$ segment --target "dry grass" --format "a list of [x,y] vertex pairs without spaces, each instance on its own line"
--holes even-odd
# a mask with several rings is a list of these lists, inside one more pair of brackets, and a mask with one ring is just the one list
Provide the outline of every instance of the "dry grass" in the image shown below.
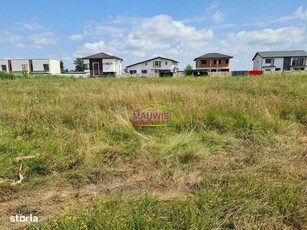
[[[0,203],[15,205],[19,198],[33,188],[33,194],[69,187],[72,194],[76,192],[85,193],[84,187],[91,186],[101,198],[93,202],[92,207],[72,208],[74,219],[63,217],[40,227],[65,229],[80,228],[82,224],[92,230],[102,225],[105,229],[118,228],[127,229],[162,228],[190,228],[287,229],[307,229],[306,201],[307,103],[307,75],[293,75],[289,76],[271,76],[248,78],[183,78],[161,79],[71,79],[39,77],[31,79],[0,80],[1,97],[0,120]],[[133,128],[131,122],[133,109],[152,103],[163,104],[174,110],[172,128]],[[20,166],[13,158],[34,155],[38,157],[23,161],[22,173],[25,177],[23,183],[13,188],[6,182],[17,180],[16,175]],[[9,218],[11,211],[0,208],[0,212]],[[52,217],[47,210],[42,216]],[[48,205],[41,205],[40,209],[48,209]],[[82,200],[78,195],[73,201]],[[116,213],[109,216],[108,212]]]

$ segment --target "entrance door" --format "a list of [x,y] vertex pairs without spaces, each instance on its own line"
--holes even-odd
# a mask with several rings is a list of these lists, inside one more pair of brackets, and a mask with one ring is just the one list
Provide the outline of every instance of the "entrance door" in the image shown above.
[[93,65],[93,75],[97,75],[95,76],[100,75],[99,67],[99,63],[98,62],[94,62]]
[[291,66],[291,57],[285,57],[284,60],[283,66],[283,70],[289,71]]

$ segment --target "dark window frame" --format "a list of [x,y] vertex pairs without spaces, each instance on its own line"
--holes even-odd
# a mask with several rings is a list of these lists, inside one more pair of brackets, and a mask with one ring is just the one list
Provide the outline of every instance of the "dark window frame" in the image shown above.
[[274,59],[268,58],[265,59],[265,64],[272,64],[273,61],[272,60]]
[[154,61],[154,67],[161,67],[161,61]]
[[129,73],[132,74],[137,74],[137,70],[130,70]]
[[46,70],[46,72],[50,70],[50,68],[49,64],[43,64],[43,68],[45,72]]
[[7,70],[7,66],[5,65],[1,65],[1,70],[6,72]]

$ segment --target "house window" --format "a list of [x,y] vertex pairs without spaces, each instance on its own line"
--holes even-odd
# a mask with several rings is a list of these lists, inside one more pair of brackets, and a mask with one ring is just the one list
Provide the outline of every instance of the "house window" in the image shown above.
[[142,72],[141,70],[142,74],[147,74],[147,70],[142,70]]
[[154,63],[154,67],[158,68],[161,67],[161,61],[155,61]]
[[3,71],[7,71],[7,66],[5,65],[1,65],[2,72]]
[[214,64],[217,64],[217,60],[214,60]]
[[49,64],[43,64],[43,67],[44,71],[49,71]]
[[136,74],[138,72],[135,70],[130,70],[129,73],[132,74]]
[[265,59],[265,64],[272,64],[272,59]]
[[219,64],[221,64],[221,59],[219,59]]
[[304,66],[305,65],[304,62],[304,58],[294,58],[292,62],[292,66]]
[[167,63],[169,62],[165,61],[165,65],[169,64]]
[[226,64],[229,64],[229,59],[226,59]]
[[201,64],[207,65],[205,64],[207,64],[207,60],[201,60]]
[[144,64],[147,65],[147,63]]
[[22,64],[22,70],[26,70],[27,69],[27,65],[26,64]]

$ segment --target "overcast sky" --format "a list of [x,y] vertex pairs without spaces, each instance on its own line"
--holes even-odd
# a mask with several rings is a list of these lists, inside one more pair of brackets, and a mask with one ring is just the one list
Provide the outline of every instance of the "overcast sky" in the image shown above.
[[123,67],[128,65],[157,56],[161,56],[178,60],[182,69],[188,64],[194,65],[193,58],[209,52],[215,52],[235,56],[231,61],[232,70],[243,70],[252,68],[252,58],[257,51],[303,49],[307,51],[307,0],[221,0],[217,1],[195,0],[191,1],[183,0],[74,0],[10,0],[1,5],[0,38],[0,58],[56,58],[64,61],[65,67],[73,69],[73,59],[101,52],[115,55],[124,59]]

